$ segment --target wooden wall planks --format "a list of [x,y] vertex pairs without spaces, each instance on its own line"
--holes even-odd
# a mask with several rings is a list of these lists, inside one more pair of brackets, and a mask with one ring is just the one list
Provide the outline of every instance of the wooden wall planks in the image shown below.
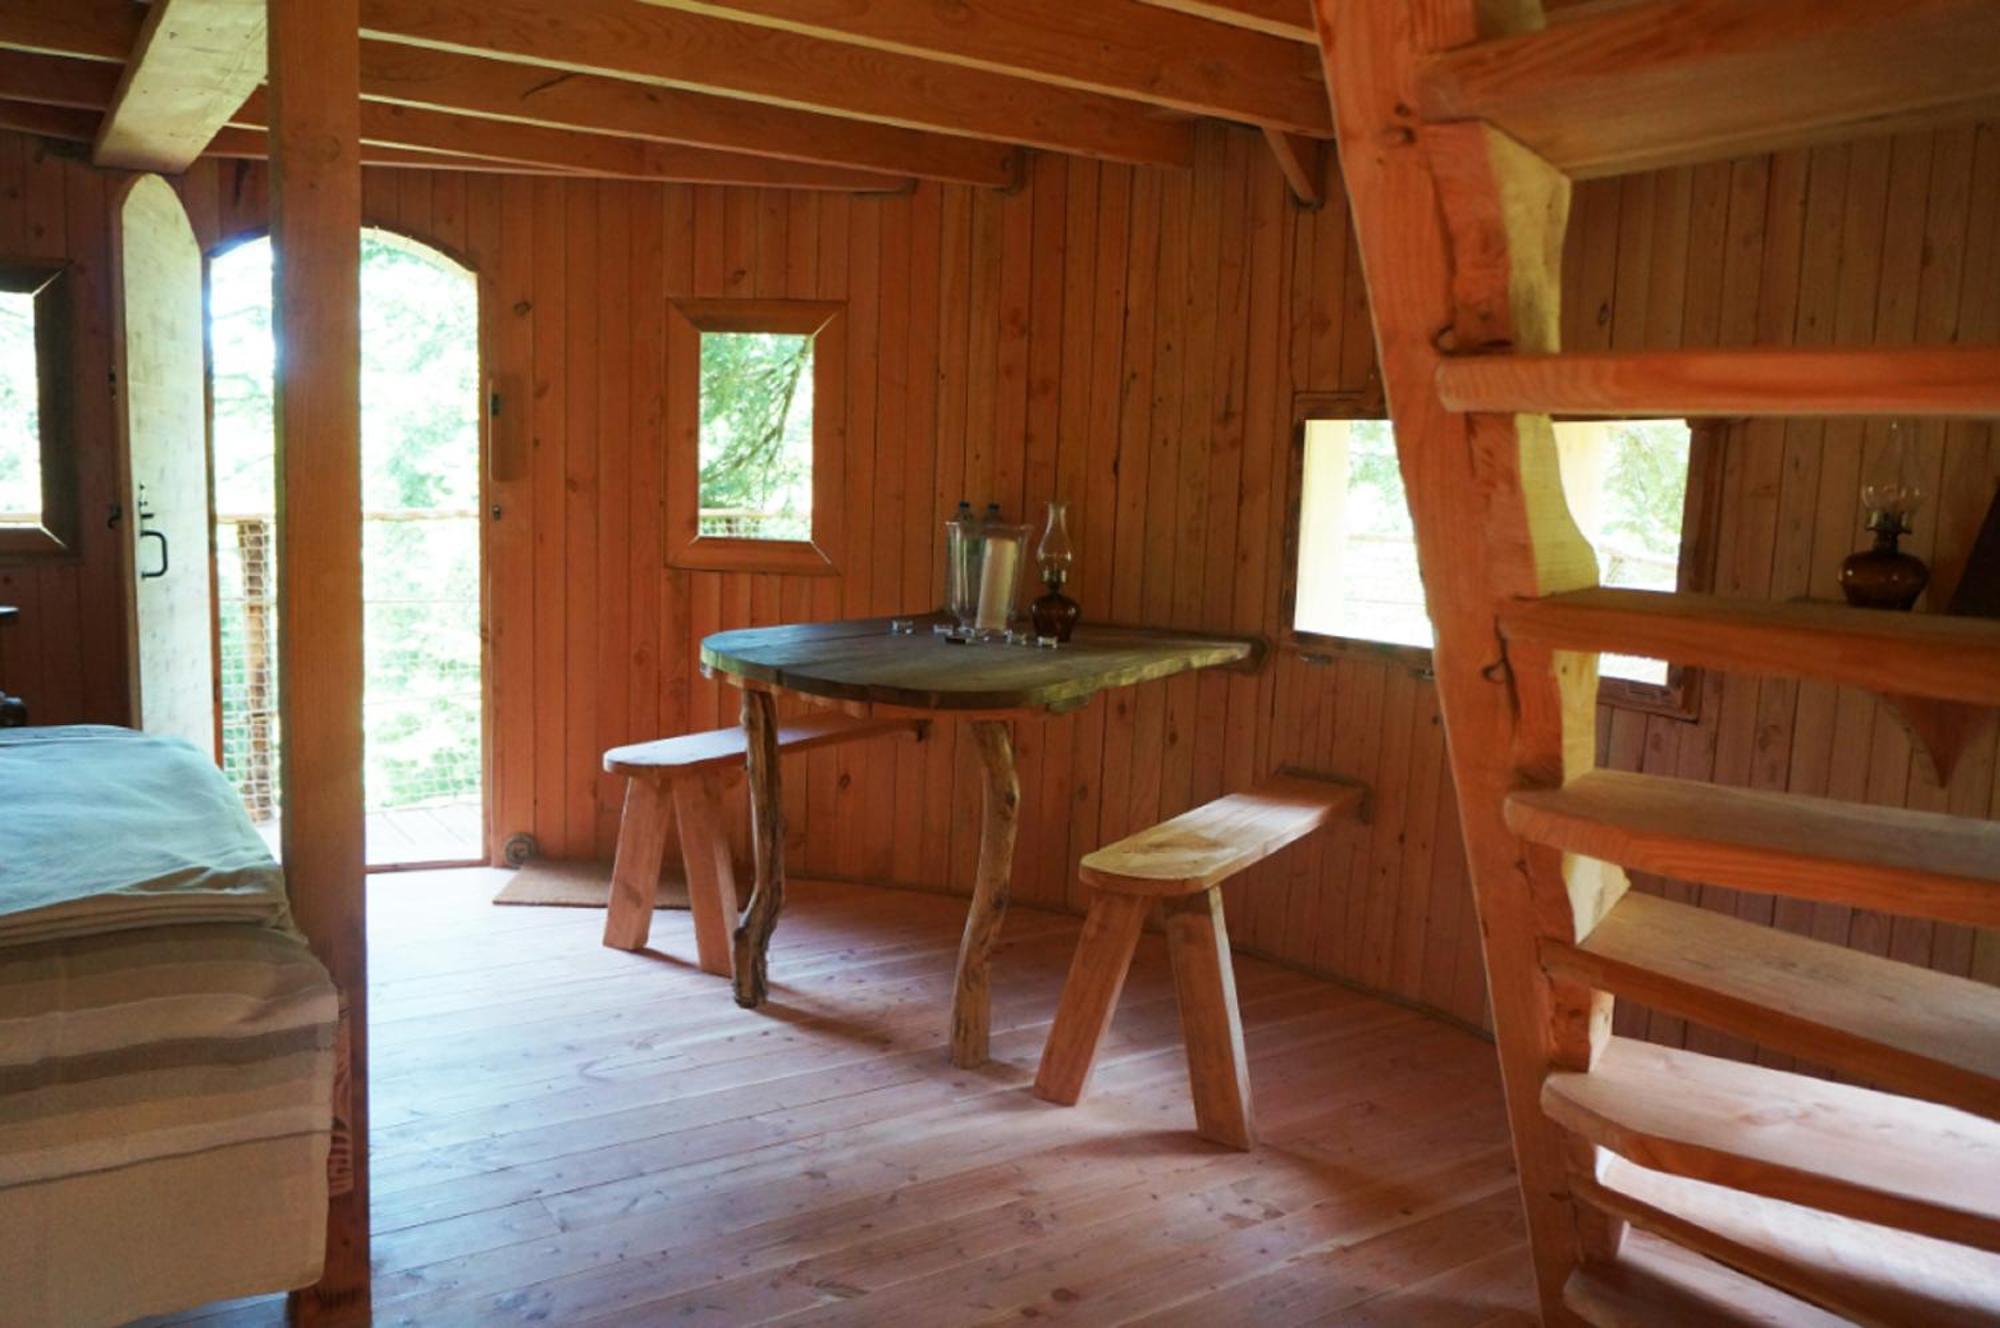
[[[1572,342],[1624,349],[1750,344],[1990,344],[2000,339],[2000,127],[1989,123],[1580,186],[1566,309]],[[1616,711],[1602,730],[1600,761],[1620,768],[1991,818],[2000,817],[1994,733],[1983,735],[1946,788],[1939,789],[1893,715],[1867,692],[1824,685],[1709,675],[1696,723]],[[1882,421],[1761,421],[1734,424],[1727,443],[1717,589],[1722,594],[1777,599],[1838,596],[1838,562],[1861,543],[1859,483],[1887,445]],[[1756,921],[1953,973],[2000,983],[2000,934],[1687,884],[1656,882],[1645,887]],[[1987,423],[1940,422],[1920,426],[1926,487],[1937,497],[1920,517],[1911,548],[1935,563],[1932,603],[1949,594],[2000,479],[2000,443]],[[1750,1046],[1637,1008],[1619,1010],[1620,1031],[1710,1052],[1753,1055]]]
[[[941,599],[940,523],[961,496],[1035,514],[1051,494],[1071,498],[1078,595],[1091,615],[1278,635],[1293,393],[1363,388],[1374,349],[1342,200],[1301,212],[1254,135],[1208,127],[1192,175],[1038,155],[1016,195],[925,185],[909,195],[873,198],[375,170],[367,179],[367,216],[464,257],[484,280],[488,373],[504,393],[489,549],[494,835],[531,831],[551,854],[608,856],[620,791],[597,771],[602,747],[735,719],[735,697],[692,670],[698,639],[722,627],[928,607]],[[1363,654],[1314,663],[1282,649],[1260,676],[1219,675],[1154,685],[1018,731],[1023,791],[1017,898],[1078,908],[1074,862],[1091,847],[1284,764],[1337,771],[1376,783],[1375,821],[1298,845],[1227,892],[1240,945],[1477,1023],[1484,1019],[1483,976],[1433,687],[1401,666]],[[1567,308],[1570,344],[1622,348],[1767,342],[2000,341],[2000,125],[1584,184],[1578,192]],[[839,578],[669,572],[659,557],[661,403],[671,390],[663,362],[665,297],[740,294],[846,299],[851,304]],[[1866,695],[1776,681],[1711,677],[1696,723],[1619,711],[1606,716],[1603,759],[1613,766],[1997,816],[1994,741],[1967,756],[1949,791],[1931,786],[1893,720]],[[811,753],[785,783],[798,870],[962,891],[977,841],[977,772],[970,749],[947,727],[932,741]],[[1738,595],[1833,594],[1836,563],[1859,540],[1858,476],[1883,443],[1878,427],[1760,420],[1731,431],[1719,586]],[[0,590],[61,611],[0,635],[0,688],[50,691],[49,718],[123,717],[115,572],[93,563],[67,570],[0,569]],[[1958,930],[1662,882],[1646,888],[1955,972],[2000,980],[2000,943]],[[0,136],[0,251],[32,220],[88,262],[102,252],[102,176]],[[1916,541],[1948,587],[2000,469],[2000,447],[1982,424],[1924,426],[1937,494]],[[262,226],[261,167],[198,165],[182,185],[197,227],[211,243]],[[1714,1050],[1741,1049],[1632,1009],[1622,1030]],[[108,443],[85,467],[108,483]]]
[[26,698],[36,723],[125,722],[132,712],[133,681],[130,675],[124,591],[127,546],[122,524],[112,523],[125,502],[117,458],[111,380],[110,208],[120,179],[89,168],[74,145],[55,146],[19,135],[0,134],[0,253],[10,258],[69,261],[74,294],[71,363],[78,390],[73,416],[78,455],[80,556],[0,564],[0,602],[20,607],[21,618],[0,630],[0,688]]

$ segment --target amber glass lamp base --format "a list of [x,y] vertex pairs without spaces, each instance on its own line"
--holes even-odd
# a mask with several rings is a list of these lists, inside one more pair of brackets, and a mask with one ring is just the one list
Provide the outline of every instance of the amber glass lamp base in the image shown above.
[[1877,525],[1875,547],[1849,555],[1842,563],[1839,580],[1848,604],[1858,607],[1906,611],[1912,608],[1928,583],[1929,571],[1922,559],[1898,549],[1897,542],[1902,530],[1891,524]]
[[1080,605],[1060,592],[1060,582],[1046,582],[1047,593],[1033,601],[1030,607],[1030,617],[1038,639],[1068,644],[1080,615]]

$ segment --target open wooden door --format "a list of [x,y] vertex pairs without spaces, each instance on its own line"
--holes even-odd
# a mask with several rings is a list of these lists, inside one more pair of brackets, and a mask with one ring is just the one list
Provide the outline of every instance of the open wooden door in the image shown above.
[[116,355],[129,488],[127,529],[131,540],[137,724],[148,732],[181,737],[213,755],[218,747],[211,541],[210,469],[205,397],[202,261],[200,247],[175,191],[158,175],[134,178],[116,207],[115,257]]

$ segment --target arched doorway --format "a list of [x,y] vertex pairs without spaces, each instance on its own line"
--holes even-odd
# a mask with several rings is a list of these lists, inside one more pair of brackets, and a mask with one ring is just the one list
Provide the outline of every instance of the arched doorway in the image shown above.
[[[369,228],[362,240],[362,415],[365,650],[364,708],[369,867],[380,868],[485,861],[480,486],[480,387],[478,283],[472,272],[429,246],[390,232]],[[277,706],[270,242],[260,236],[217,253],[209,265],[218,605],[224,767],[274,846],[279,815]]]

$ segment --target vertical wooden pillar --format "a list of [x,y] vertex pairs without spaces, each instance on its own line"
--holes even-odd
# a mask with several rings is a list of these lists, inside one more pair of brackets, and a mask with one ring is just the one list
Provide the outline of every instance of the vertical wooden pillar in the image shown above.
[[293,1322],[311,1324],[367,1323],[369,1289],[362,691],[362,645],[359,408],[359,263],[358,0],[269,0],[268,46],[271,117],[271,233],[274,247],[279,653],[282,718],[283,856],[295,917],[342,993],[344,1059],[336,1092],[335,1155],[323,1280],[291,1298]]
[[1596,658],[1504,644],[1495,621],[1501,604],[1595,585],[1596,561],[1565,506],[1550,420],[1544,415],[1468,415],[1445,410],[1435,386],[1442,357],[1504,346],[1523,353],[1558,349],[1559,266],[1569,199],[1569,182],[1545,161],[1483,124],[1420,124],[1415,69],[1423,54],[1540,23],[1539,0],[1316,0],[1316,16],[1346,178],[1436,640],[1435,668],[1483,943],[1499,1058],[1545,1323],[1574,1323],[1560,1296],[1569,1273],[1582,1259],[1614,1250],[1621,1230],[1571,1196],[1570,1167],[1589,1164],[1540,1111],[1541,1082],[1552,1069],[1587,1069],[1609,1030],[1609,998],[1545,974],[1537,954],[1540,939],[1581,940],[1626,888],[1622,871],[1524,844],[1503,822],[1502,801],[1513,788],[1559,785],[1594,762]]

